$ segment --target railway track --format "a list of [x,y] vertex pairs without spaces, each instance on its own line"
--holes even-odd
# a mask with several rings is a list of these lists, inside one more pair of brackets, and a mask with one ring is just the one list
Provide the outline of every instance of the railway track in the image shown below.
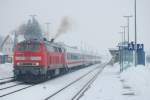
[[72,96],[71,100],[78,100],[81,96],[89,87],[94,81],[99,74],[101,73],[104,68],[106,64],[102,65],[100,68],[99,66],[89,71],[77,79],[68,84],[55,92],[50,95],[43,100],[48,100],[53,98],[57,96],[58,98],[58,95],[62,93],[67,89],[70,87],[71,87],[78,82],[83,79],[87,76],[91,74],[95,71],[98,70],[94,75],[92,78],[89,79],[91,80],[87,80],[89,81],[85,83],[78,92],[73,95],[75,96]]
[[0,90],[4,90],[10,88],[23,84],[23,82],[19,83],[18,83],[11,85],[10,85],[0,88]]
[[102,71],[104,67],[96,73],[83,87],[73,96],[71,100],[79,100],[83,95],[89,88],[94,81],[95,81],[98,76]]
[[[16,85],[4,88],[0,91],[0,98],[6,96],[7,96],[14,93],[24,90],[31,87],[35,85],[36,84],[28,85],[24,85],[23,83],[20,83],[16,84]],[[20,86],[21,87],[16,88],[16,86]],[[14,89],[11,88],[15,87],[14,88]],[[21,85],[22,85],[23,86],[21,86]],[[4,91],[3,92],[3,90],[4,90]]]
[[8,78],[4,78],[0,79],[0,80],[4,80],[13,78],[15,77],[6,77]]
[[[9,82],[8,84],[4,84],[0,85],[3,87],[0,87],[0,98],[11,95],[12,94],[14,94],[20,91],[22,91],[29,88],[34,86],[38,84],[26,84],[19,82],[21,83],[17,83],[16,81],[11,83]],[[62,88],[58,88],[58,89],[55,93],[53,92],[50,93],[52,94],[43,99],[44,100],[48,100],[53,98],[54,97],[58,96],[58,94],[63,93],[63,91],[70,87],[74,86],[75,83],[79,83],[80,79],[81,80],[90,74],[91,74],[96,70],[100,73],[98,70],[101,70],[102,71],[105,65],[104,64],[100,66],[95,67],[97,68],[92,69],[80,77],[66,85],[65,87],[64,84]],[[79,90],[77,94],[76,92],[73,97],[72,95],[72,99],[68,99],[70,100],[76,100],[76,98],[78,98],[82,96],[82,95],[92,83],[96,77],[96,76],[94,74],[93,78],[88,81],[87,83],[83,83],[86,85],[82,87],[84,89]],[[94,77],[95,76],[95,77],[95,78]]]
[[8,78],[0,79],[0,85],[8,83],[16,81],[14,79],[14,77],[10,77]]
[[[1,83],[0,92],[0,98],[3,97],[7,96],[14,93],[18,92],[31,87],[36,85],[38,84],[28,85],[27,84],[23,87],[18,89],[19,86],[20,88],[20,86],[25,84],[23,82],[17,83],[16,82],[18,81],[12,80],[14,79],[10,80],[12,78],[14,77],[9,77],[11,78],[0,79],[2,80],[9,79],[9,80],[5,81],[1,82],[0,85]],[[12,85],[9,85],[7,84],[11,84]],[[70,71],[73,72],[75,71]],[[13,83],[11,83],[11,82],[12,82]],[[16,84],[13,84],[14,83]],[[5,85],[5,86],[4,87],[4,85]],[[13,89],[12,90],[12,88],[13,88]],[[4,91],[4,92],[3,93],[3,91]],[[6,91],[7,91],[7,92],[6,93]]]

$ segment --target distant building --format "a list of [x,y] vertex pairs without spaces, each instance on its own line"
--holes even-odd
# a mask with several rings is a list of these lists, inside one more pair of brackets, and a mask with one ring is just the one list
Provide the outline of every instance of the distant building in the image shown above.
[[128,45],[129,44],[128,41],[124,41],[126,42],[122,42],[118,43],[117,47],[119,48],[119,58],[121,62],[121,58],[125,64],[125,62],[129,63],[133,63],[131,64],[135,63],[133,61],[133,50],[129,50]]
[[13,48],[14,44],[13,40],[13,36],[9,35],[7,35],[5,39],[3,41],[1,45],[1,52],[6,55],[11,56],[9,57],[13,56]]
[[[119,42],[117,46],[114,48],[110,48],[109,51],[112,57],[109,63],[112,65],[115,63],[119,62],[120,63],[121,63],[120,60],[123,59],[125,63],[126,62],[130,62],[128,61],[133,62],[132,58],[133,60],[133,52],[131,51],[126,50],[128,49],[123,50],[123,52],[121,52],[120,53],[121,48],[128,48],[128,42],[126,41],[124,42]],[[121,57],[122,54],[123,53],[124,57],[123,55],[123,58],[121,58],[122,56]]]
[[113,65],[114,63],[119,62],[119,52],[118,48],[110,48],[109,51],[112,57],[109,63],[109,64]]

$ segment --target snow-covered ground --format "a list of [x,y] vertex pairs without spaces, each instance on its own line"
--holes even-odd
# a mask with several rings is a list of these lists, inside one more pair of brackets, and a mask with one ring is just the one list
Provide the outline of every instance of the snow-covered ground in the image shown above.
[[[95,68],[98,66],[100,66],[98,63],[97,65],[89,66],[91,67],[84,68],[80,70],[70,73],[67,74],[53,79],[43,83],[37,85],[32,87],[18,92],[4,97],[0,98],[0,100],[43,100],[50,95],[57,91],[71,82],[77,79],[86,73]],[[0,95],[2,95],[6,93],[7,92],[15,91],[13,90],[15,89],[13,86],[13,88],[8,90],[0,91]],[[17,87],[16,86],[16,89],[24,87],[24,84]],[[72,90],[70,90],[70,93],[74,91]],[[63,99],[61,100],[67,100],[65,99],[61,98]],[[64,98],[66,98],[65,96]]]
[[13,75],[13,65],[11,63],[7,63],[5,64],[0,64],[0,79],[7,78],[8,77],[12,77]]
[[[91,86],[80,99],[83,100],[150,100],[150,94],[149,96],[150,90],[150,66],[140,66],[134,67],[134,66],[127,69],[122,73],[119,72],[119,66],[120,65],[116,64],[113,66],[107,66]],[[30,88],[10,95],[3,98],[0,98],[0,100],[9,100],[16,99],[14,100],[20,99],[24,100],[28,99],[30,100],[31,98],[37,100],[42,100],[46,97],[50,95],[52,93],[56,91],[68,83],[76,79],[80,76],[97,66],[95,66],[91,67],[85,68],[75,72],[71,73],[65,75],[49,81],[43,83]],[[12,70],[13,70],[12,65],[13,64],[1,64],[0,67],[0,78],[8,77],[13,75]],[[65,100],[63,97],[60,99]],[[72,92],[72,90],[69,91]]]
[[134,66],[129,68],[122,73],[120,75],[119,70],[119,65],[117,64],[113,66],[107,66],[104,70],[103,72],[97,79],[93,84],[89,90],[85,93],[81,99],[82,100],[150,100],[150,94],[149,96],[150,90],[150,77],[149,79],[150,73],[150,69],[149,67],[141,66],[134,67]]

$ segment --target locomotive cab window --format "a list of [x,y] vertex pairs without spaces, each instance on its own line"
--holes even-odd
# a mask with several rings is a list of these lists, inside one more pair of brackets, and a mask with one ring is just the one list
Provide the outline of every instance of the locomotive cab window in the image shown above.
[[18,43],[17,50],[20,51],[31,51],[35,52],[40,51],[40,43],[33,42],[27,43],[29,42],[24,42],[19,44]]

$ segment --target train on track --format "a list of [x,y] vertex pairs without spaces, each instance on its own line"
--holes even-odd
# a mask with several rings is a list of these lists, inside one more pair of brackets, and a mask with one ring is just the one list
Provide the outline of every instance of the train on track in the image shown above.
[[67,72],[71,69],[79,67],[86,66],[98,63],[100,63],[100,56],[90,53],[82,51],[75,47],[71,47],[66,45],[62,43],[58,43],[50,41],[48,41],[44,39],[42,40],[33,39],[31,40],[26,40],[21,42],[17,44],[14,50],[14,57],[13,61],[14,65],[14,73],[15,79],[20,80],[28,81],[29,80],[45,80],[51,77],[66,73]]

